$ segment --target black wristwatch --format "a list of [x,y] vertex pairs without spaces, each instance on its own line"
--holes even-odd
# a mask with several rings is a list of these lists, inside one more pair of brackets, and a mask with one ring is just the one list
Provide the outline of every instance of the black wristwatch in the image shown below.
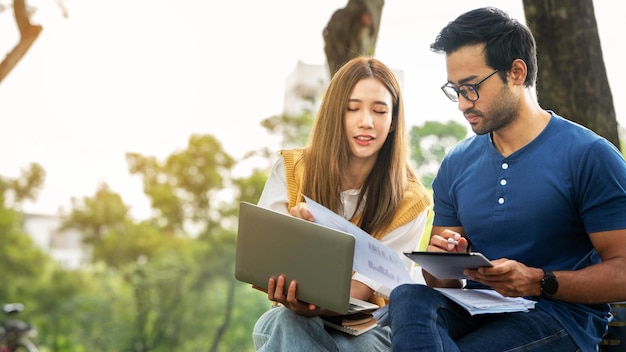
[[557,292],[558,288],[558,282],[555,276],[552,271],[544,269],[544,277],[541,282],[541,296],[544,297],[551,298]]

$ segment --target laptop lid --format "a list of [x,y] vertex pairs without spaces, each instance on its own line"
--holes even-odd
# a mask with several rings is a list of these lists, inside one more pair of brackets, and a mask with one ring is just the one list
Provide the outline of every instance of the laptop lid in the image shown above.
[[282,273],[288,281],[297,280],[297,297],[301,300],[343,314],[348,313],[355,239],[352,235],[308,221],[284,214],[243,201],[240,206],[235,268],[235,279],[266,289],[269,277],[277,277]]

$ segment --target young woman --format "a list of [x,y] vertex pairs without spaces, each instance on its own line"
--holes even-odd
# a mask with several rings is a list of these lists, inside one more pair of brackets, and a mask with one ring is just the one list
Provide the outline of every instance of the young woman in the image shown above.
[[[335,73],[323,98],[306,148],[281,151],[282,157],[276,163],[262,193],[259,205],[297,217],[314,221],[302,196],[305,195],[354,223],[404,257],[403,252],[416,250],[424,230],[430,204],[429,197],[408,163],[408,145],[401,92],[397,80],[389,68],[375,58],[358,57],[349,61]],[[390,327],[382,325],[356,337],[333,330],[326,330],[320,316],[334,314],[321,308],[298,301],[296,281],[285,282],[285,277],[269,278],[268,298],[277,304],[257,320],[253,334],[254,347],[259,351],[295,350],[300,351],[370,351],[391,350]],[[390,290],[356,272],[352,277],[351,296],[385,306]],[[412,262],[406,258],[407,271],[413,267]]]

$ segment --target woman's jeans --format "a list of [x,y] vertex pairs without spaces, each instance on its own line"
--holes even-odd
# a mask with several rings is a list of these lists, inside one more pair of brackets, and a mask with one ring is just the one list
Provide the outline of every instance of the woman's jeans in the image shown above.
[[347,351],[351,352],[360,351],[391,351],[390,330],[389,326],[379,326],[359,336],[352,336],[339,331],[324,327],[322,320],[318,317],[310,317],[299,315],[284,307],[276,307],[270,309],[261,316],[255,324],[253,335],[254,348],[258,351],[272,352],[291,351],[301,352],[328,351]]
[[579,349],[559,322],[542,310],[533,309],[529,312],[478,315],[472,316],[464,309],[436,290],[424,285],[414,284],[406,284],[395,287],[390,296],[389,313],[391,321],[393,352],[418,351],[433,351],[519,352],[566,352],[579,351]]

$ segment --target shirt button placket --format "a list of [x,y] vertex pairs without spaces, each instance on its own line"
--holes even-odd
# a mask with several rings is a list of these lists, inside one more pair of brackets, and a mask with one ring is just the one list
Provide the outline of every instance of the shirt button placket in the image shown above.
[[503,206],[505,202],[505,188],[503,187],[507,185],[506,173],[506,169],[507,171],[510,165],[506,162],[502,162],[500,168],[501,166],[501,177],[499,181],[499,186],[497,192],[497,198],[496,213],[503,214],[504,210]]

